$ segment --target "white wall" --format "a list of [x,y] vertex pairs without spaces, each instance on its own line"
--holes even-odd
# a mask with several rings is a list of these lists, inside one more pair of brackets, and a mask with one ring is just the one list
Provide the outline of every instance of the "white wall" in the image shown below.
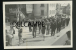
[[49,3],[49,11],[48,9],[49,13],[49,15],[48,13],[49,17],[50,17],[55,15],[56,13],[56,4],[55,3],[51,3],[50,5]]

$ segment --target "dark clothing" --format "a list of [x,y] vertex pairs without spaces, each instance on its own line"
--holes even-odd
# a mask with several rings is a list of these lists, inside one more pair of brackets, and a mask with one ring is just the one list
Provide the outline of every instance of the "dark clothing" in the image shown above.
[[51,26],[51,36],[54,36],[55,34],[55,27],[56,29],[55,25],[56,27],[55,21],[52,21]]
[[28,25],[29,27],[29,32],[33,31],[32,30],[31,28],[32,26],[32,22],[30,20]]
[[48,33],[46,34],[49,34],[50,28],[50,22],[48,22],[47,25],[47,29]]
[[32,33],[34,38],[35,36],[36,38],[36,36],[37,24],[35,24],[36,22],[35,20],[33,27],[33,33]]
[[42,27],[42,34],[45,34],[45,27]]
[[60,32],[61,28],[61,19],[59,17],[57,20],[57,33]]
[[67,18],[66,21],[66,25],[68,26],[70,18]]
[[45,33],[46,26],[44,21],[43,20],[44,26],[42,26],[42,34],[46,34]]
[[63,20],[63,26],[65,29],[65,17]]

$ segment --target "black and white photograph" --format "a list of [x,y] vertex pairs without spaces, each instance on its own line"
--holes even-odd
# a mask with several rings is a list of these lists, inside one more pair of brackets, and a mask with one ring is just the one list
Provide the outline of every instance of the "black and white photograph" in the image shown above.
[[3,2],[3,36],[4,48],[6,49],[13,48],[11,49],[16,48],[72,48],[73,46],[73,34],[72,30],[73,32],[72,27],[72,1],[31,1],[33,2],[27,1],[27,2],[25,1],[23,2]]

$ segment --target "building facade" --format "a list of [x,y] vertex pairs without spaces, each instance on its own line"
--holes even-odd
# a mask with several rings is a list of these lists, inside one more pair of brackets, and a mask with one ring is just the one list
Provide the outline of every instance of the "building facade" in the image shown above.
[[33,9],[33,13],[35,17],[39,17],[46,18],[48,14],[47,9],[47,4],[34,4],[33,7],[34,5]]
[[61,4],[59,3],[57,3],[56,6],[56,13],[57,15],[62,14]]

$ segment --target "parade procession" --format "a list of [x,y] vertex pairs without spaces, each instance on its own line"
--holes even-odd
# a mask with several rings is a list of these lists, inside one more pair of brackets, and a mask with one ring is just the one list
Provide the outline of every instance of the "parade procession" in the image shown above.
[[[66,30],[66,28],[67,26],[69,30],[70,29],[69,24],[70,26],[70,16],[71,18],[70,13],[70,4],[68,4],[65,6],[61,6],[61,4],[50,4],[50,6],[47,5],[49,4],[31,4],[17,5],[19,4],[15,5],[15,7],[12,6],[14,5],[6,5],[5,10],[6,8],[5,15],[6,13],[5,17],[6,16],[5,20],[6,18],[5,24],[6,22],[6,31],[5,29],[6,33],[6,46],[18,46],[25,45],[26,47],[26,43],[28,46],[28,44],[35,45],[35,44],[37,45],[36,41],[37,42],[40,42],[41,41],[42,42],[37,44],[41,45],[40,44],[48,40],[49,41],[48,43],[47,41],[47,45],[49,43],[53,43],[50,41],[52,41],[54,40],[49,40],[47,39],[55,39],[59,37],[61,36],[59,35],[63,34],[59,32],[62,32],[62,30]],[[22,22],[20,26],[20,23],[16,23],[18,22]],[[9,12],[8,14],[7,10],[8,8]],[[39,6],[43,9],[38,8]],[[67,43],[70,44],[70,43],[71,42]],[[48,9],[49,7],[49,11]],[[41,12],[41,16],[40,14]],[[67,30],[66,32],[68,32]],[[39,39],[40,41],[38,41]],[[34,6],[31,6],[32,5]],[[64,32],[66,31],[63,31]]]

